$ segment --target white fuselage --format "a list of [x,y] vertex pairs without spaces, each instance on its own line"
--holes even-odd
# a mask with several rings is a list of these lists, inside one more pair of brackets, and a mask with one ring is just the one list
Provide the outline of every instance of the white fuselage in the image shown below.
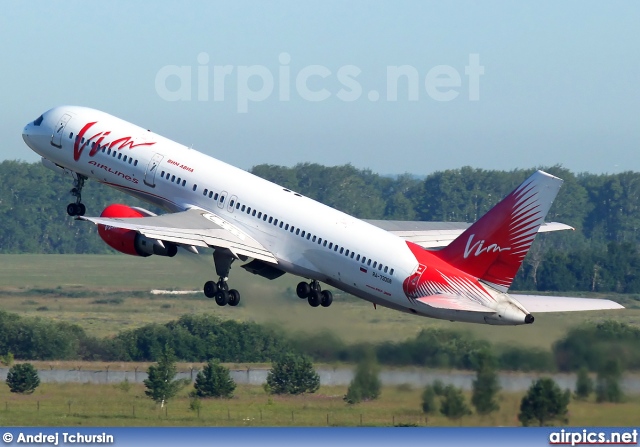
[[[418,262],[404,240],[386,231],[261,178],[111,115],[89,108],[73,106],[62,106],[47,111],[40,121],[28,124],[23,131],[23,138],[30,148],[54,164],[113,187],[172,212],[198,207],[220,216],[253,237],[276,257],[279,269],[292,274],[323,282],[371,302],[402,311],[438,318],[475,322],[476,315],[439,309],[417,304],[403,292],[403,281],[418,270]],[[478,323],[485,322],[478,316]]]

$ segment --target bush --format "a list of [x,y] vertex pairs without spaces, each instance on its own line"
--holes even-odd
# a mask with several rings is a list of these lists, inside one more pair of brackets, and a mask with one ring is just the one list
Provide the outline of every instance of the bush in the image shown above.
[[624,396],[620,385],[621,371],[620,362],[612,360],[607,362],[598,372],[596,383],[596,402],[611,402],[618,403],[622,401]]
[[459,419],[466,415],[470,415],[471,411],[466,403],[462,390],[452,385],[447,385],[443,391],[440,410],[441,414],[450,419]]
[[7,376],[6,382],[9,387],[11,392],[23,394],[31,394],[39,386],[40,382],[37,371],[33,365],[29,363],[24,363],[20,364],[17,364],[11,367]]
[[315,371],[309,358],[305,356],[300,356],[293,354],[286,354],[279,360],[272,363],[272,367],[267,376],[267,381],[265,385],[265,390],[271,394],[291,394],[295,395],[305,393],[313,393],[317,391],[320,385],[319,376]]
[[539,426],[543,426],[552,421],[558,419],[565,423],[568,421],[567,416],[568,409],[567,408],[570,398],[570,393],[567,389],[564,393],[557,384],[550,378],[541,378],[532,384],[527,393],[522,399],[518,418],[521,422],[523,426],[529,426],[531,422],[537,421]]
[[576,399],[583,400],[588,399],[589,395],[594,391],[594,385],[593,381],[589,376],[587,369],[583,366],[578,372],[577,376],[576,385],[574,396]]
[[422,411],[426,414],[434,414],[437,408],[436,399],[436,393],[432,385],[427,385],[424,389],[422,395]]
[[497,395],[500,389],[499,380],[495,367],[496,361],[489,351],[481,351],[476,356],[476,378],[473,382],[472,403],[475,408],[477,413],[481,415],[486,415],[499,409],[499,405],[496,400]]
[[219,360],[212,360],[205,365],[202,371],[198,372],[194,387],[195,388],[194,395],[201,398],[231,398],[236,387],[235,383],[232,379],[230,375],[229,369],[220,364]]
[[379,397],[381,389],[381,383],[378,377],[379,369],[377,365],[373,354],[368,354],[358,365],[356,369],[355,375],[349,386],[347,393],[343,398],[347,403],[352,404],[358,403],[362,401],[374,400]]

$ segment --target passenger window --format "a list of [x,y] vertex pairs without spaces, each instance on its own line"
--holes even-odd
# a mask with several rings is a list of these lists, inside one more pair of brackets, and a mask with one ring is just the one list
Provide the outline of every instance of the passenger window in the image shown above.
[[73,137],[73,133],[72,131],[69,135],[69,138],[72,139]]
[[345,252],[345,256],[349,256],[349,251],[348,248]]
[[119,161],[122,157],[122,153],[119,153],[118,156]]
[[366,263],[366,258],[364,255],[362,258],[362,263]]
[[240,209],[240,205],[242,205],[238,202],[236,205],[236,210]]
[[286,224],[285,229],[286,230],[290,229],[289,228],[289,224]]
[[203,192],[203,195],[206,196],[208,192],[208,190],[206,187]]
[[327,245],[327,241],[325,240],[323,244],[324,247],[328,246]]
[[85,143],[85,139],[84,136],[81,140],[81,143],[84,144]]
[[174,175],[172,175],[171,180],[171,182],[175,182],[175,180],[176,176]]
[[269,217],[265,214],[264,213],[263,220],[264,221],[266,222],[267,221],[267,217]]
[[177,181],[176,183],[179,184],[181,183],[181,177],[180,179],[178,176]]
[[297,229],[296,231],[296,235],[299,235],[300,233],[300,229]]
[[295,228],[294,226],[291,226],[290,231],[292,234],[294,232]]
[[369,259],[367,263],[368,266],[371,266],[371,259]]
[[270,217],[269,220],[270,225],[273,221],[273,217]]
[[356,261],[360,261],[360,255],[358,254],[356,258]]
[[108,149],[107,154],[107,155],[111,155],[111,149]]
[[309,240],[311,239],[311,234],[309,233],[308,232],[306,237],[308,241]]
[[[102,148],[102,152],[105,153],[106,147],[107,146],[103,146]],[[131,159],[129,159],[129,163],[131,163]]]
[[306,233],[304,232],[306,231],[302,231],[300,235],[304,238]]
[[[129,158],[129,164],[133,163],[132,162],[132,158]],[[104,152],[104,149],[103,150]]]
[[334,246],[334,251],[337,252],[339,247],[337,244]]
[[114,150],[112,154],[112,155],[115,159],[116,155],[116,151]]
[[259,211],[257,216],[259,220],[262,216],[262,213],[260,212]]
[[220,203],[224,203],[225,198],[224,194],[222,197],[221,195],[220,202]]
[[314,235],[312,239],[312,242],[316,242],[316,236]]
[[127,160],[127,156],[125,155],[123,159],[124,162],[128,161]]
[[377,266],[377,262],[374,262],[373,265],[374,270]]
[[166,171],[161,171],[161,173],[160,177],[163,178],[164,178],[165,172]]
[[327,248],[332,249],[333,245],[333,243],[329,243],[329,247]]
[[390,274],[392,277],[394,273],[394,269],[392,267],[390,270]]
[[213,197],[213,191],[209,191],[208,197],[211,198]]
[[343,254],[344,249],[342,246],[340,249],[340,254]]
[[182,184],[183,187],[186,186],[186,180],[184,180],[183,179]]
[[134,162],[134,166],[137,166],[138,162],[138,160],[135,160]]
[[194,184],[193,189],[194,193],[197,189],[197,184]]
[[255,217],[257,212],[254,208],[252,215],[253,216]]
[[384,269],[384,273],[387,273],[388,269],[388,266],[385,266]]
[[213,199],[217,201],[218,200],[219,194],[217,193],[215,193]]
[[352,260],[354,257],[355,253],[353,252],[351,252],[351,256],[350,256]]
[[250,214],[252,209],[250,208],[252,207],[248,207],[247,210],[247,214]]
[[241,211],[244,212],[246,208],[246,206],[244,205],[242,205]]
[[276,226],[278,225],[278,219],[274,219],[273,223],[275,227]]
[[378,270],[381,271],[382,271],[382,269],[383,265],[381,264],[378,265]]

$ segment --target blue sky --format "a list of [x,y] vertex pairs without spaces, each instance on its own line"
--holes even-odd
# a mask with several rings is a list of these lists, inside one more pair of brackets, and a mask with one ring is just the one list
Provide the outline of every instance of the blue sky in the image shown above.
[[[287,165],[310,161],[333,166],[348,163],[384,174],[409,173],[422,175],[439,170],[466,166],[507,169],[559,164],[577,172],[616,172],[639,169],[640,115],[640,3],[632,1],[591,2],[577,1],[554,2],[322,1],[136,2],[9,2],[0,17],[1,82],[0,159],[38,160],[20,139],[21,127],[47,109],[65,103],[101,109],[244,169],[260,163]],[[387,67],[409,66],[417,76],[417,100],[409,101],[408,78],[400,78],[396,101],[389,100]],[[485,73],[478,75],[477,99],[470,99],[472,87],[465,68],[476,54]],[[232,67],[223,85],[224,99],[214,96],[214,67]],[[301,73],[312,73],[303,79],[309,92],[327,91],[328,98],[312,102],[295,84]],[[361,90],[346,89],[350,100],[344,100],[337,94],[346,87],[337,76],[341,69],[360,73],[347,79]],[[190,87],[175,74],[158,80],[159,74],[174,71],[176,66],[191,70]],[[188,93],[190,100],[168,100],[162,91]],[[288,86],[289,101],[281,100],[281,86]],[[264,72],[273,78],[273,90],[267,89]],[[445,101],[437,94],[451,91],[455,97]],[[259,101],[241,100],[249,95],[261,96]],[[289,72],[289,83],[280,75]]]

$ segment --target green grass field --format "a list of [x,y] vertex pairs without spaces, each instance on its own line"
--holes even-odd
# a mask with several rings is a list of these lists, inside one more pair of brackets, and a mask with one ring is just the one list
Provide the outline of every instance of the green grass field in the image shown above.
[[[316,394],[296,396],[269,396],[258,386],[238,386],[234,398],[227,400],[202,400],[199,413],[190,409],[189,389],[185,389],[163,409],[144,395],[144,386],[139,384],[126,385],[66,384],[43,384],[31,395],[16,395],[9,392],[7,387],[0,387],[0,425],[7,426],[259,426],[389,426],[397,425],[440,426],[520,426],[517,417],[522,394],[502,394],[500,398],[500,411],[486,417],[473,415],[454,421],[437,414],[429,416],[427,420],[421,410],[421,391],[404,386],[384,388],[378,400],[348,406],[342,399],[347,387],[321,387]],[[601,404],[572,401],[569,407],[569,424],[576,426],[630,426],[636,424],[640,399],[635,397],[627,402],[619,404]],[[467,403],[471,397],[467,394]]]
[[[439,327],[469,331],[473,335],[493,342],[547,348],[566,333],[567,329],[584,321],[612,318],[633,324],[640,324],[640,309],[554,314],[537,314],[534,325],[511,327],[499,327],[434,320],[401,313],[380,307],[375,310],[371,304],[340,293],[330,308],[313,308],[295,296],[295,286],[300,279],[287,275],[272,282],[246,272],[236,264],[231,271],[230,284],[242,292],[241,306],[220,308],[200,292],[203,282],[214,277],[212,258],[203,256],[180,255],[175,258],[150,257],[139,258],[122,255],[0,255],[0,301],[3,309],[23,315],[38,316],[76,323],[93,335],[102,336],[154,322],[163,323],[187,313],[211,313],[221,317],[272,324],[292,332],[320,333],[326,331],[336,334],[347,342],[366,341],[401,340],[415,336],[422,328]],[[192,295],[151,295],[151,289],[193,290],[198,292]]]

